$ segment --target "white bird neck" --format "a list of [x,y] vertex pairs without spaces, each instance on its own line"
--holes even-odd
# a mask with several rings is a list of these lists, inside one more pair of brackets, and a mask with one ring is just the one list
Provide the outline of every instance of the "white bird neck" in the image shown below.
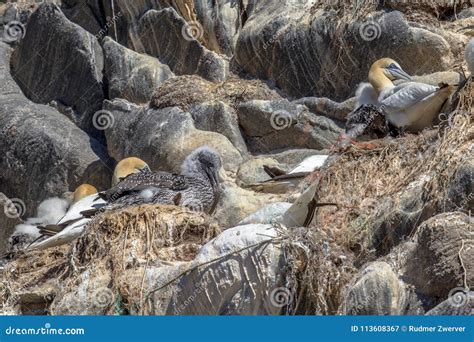
[[379,96],[383,90],[388,88],[389,89],[394,87],[394,85],[392,81],[385,75],[382,69],[378,68],[369,71],[369,81],[370,83],[377,92]]

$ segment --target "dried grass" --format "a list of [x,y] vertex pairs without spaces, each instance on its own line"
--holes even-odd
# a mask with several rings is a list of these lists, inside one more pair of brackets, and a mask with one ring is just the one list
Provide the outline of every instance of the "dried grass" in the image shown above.
[[[94,218],[83,235],[72,244],[42,251],[29,251],[18,256],[6,267],[0,291],[3,295],[3,309],[15,306],[23,293],[36,293],[47,287],[51,280],[60,282],[62,286],[61,290],[63,294],[75,291],[80,282],[81,275],[86,269],[110,278],[109,290],[119,294],[119,298],[126,298],[129,303],[140,303],[141,285],[147,266],[157,262],[178,261],[189,261],[193,259],[201,246],[216,236],[220,231],[215,221],[203,213],[191,212],[185,208],[170,206],[160,206],[144,205],[104,213]],[[143,270],[143,275],[137,283],[125,276],[130,269]]]

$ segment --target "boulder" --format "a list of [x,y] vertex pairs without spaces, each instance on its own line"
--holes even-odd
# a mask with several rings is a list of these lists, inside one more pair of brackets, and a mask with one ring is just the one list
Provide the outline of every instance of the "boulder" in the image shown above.
[[341,121],[345,121],[348,115],[354,108],[356,104],[356,98],[351,98],[343,102],[339,103],[326,98],[309,97],[305,97],[292,102],[296,104],[301,104],[306,106],[312,113],[330,118],[334,120]]
[[237,118],[237,115],[233,109],[221,101],[216,102],[196,104],[189,111],[194,121],[194,123],[197,129],[219,133],[227,137],[237,150],[243,155],[248,154],[247,146],[241,134]]
[[225,182],[215,210],[214,216],[222,227],[227,228],[235,226],[244,218],[272,202],[281,202],[285,196],[279,195],[258,193],[250,190],[243,189],[230,182]]
[[467,316],[472,316],[474,313],[474,291],[470,291],[460,288],[459,288],[452,292],[449,298],[442,302],[432,309],[428,311],[425,315],[430,316],[460,316],[458,315]]
[[214,82],[222,82],[228,77],[228,61],[203,46],[196,38],[201,33],[192,31],[193,28],[172,8],[166,8],[160,11],[150,10],[139,20],[136,34],[140,37],[141,49],[135,49],[139,52],[144,52],[159,59],[162,62],[168,65],[175,74],[180,75],[188,75],[195,74]]
[[94,114],[101,109],[104,93],[102,80],[103,62],[103,56],[102,49],[96,38],[79,26],[69,21],[63,14],[58,6],[52,3],[42,3],[31,17],[26,34],[12,55],[12,75],[26,96],[34,102],[47,104],[54,101],[72,110],[69,118],[82,129],[96,137],[100,138],[102,134],[94,120]]
[[119,160],[132,155],[137,156],[146,161],[152,170],[162,170],[176,172],[180,172],[181,163],[193,150],[206,144],[218,151],[223,161],[224,170],[235,170],[242,161],[242,156],[227,138],[221,134],[197,129],[190,114],[176,107],[158,109],[137,106],[126,101],[116,99],[115,101],[104,101],[104,110],[108,111],[113,119],[113,124],[105,130],[109,155]]
[[417,244],[402,271],[402,278],[405,282],[414,286],[418,292],[424,295],[443,299],[447,297],[453,289],[463,287],[464,283],[473,284],[474,280],[474,260],[472,256],[474,229],[474,224],[472,218],[460,212],[438,214],[424,222],[419,227],[413,241]]
[[245,135],[249,143],[249,147],[252,152],[261,152],[268,153],[269,151],[287,148],[300,148],[323,149],[331,147],[336,141],[342,131],[332,120],[325,117],[315,115],[309,112],[304,106],[291,103],[286,100],[274,101],[263,101],[255,100],[243,103],[238,108],[239,122]]
[[24,203],[24,215],[33,216],[40,201],[74,189],[82,183],[91,183],[99,189],[106,189],[110,184],[110,174],[107,155],[102,145],[82,131],[66,117],[53,108],[48,106],[34,103],[27,99],[9,73],[9,64],[11,51],[7,44],[0,43],[0,67],[3,71],[0,75],[0,151],[0,167],[3,171],[0,175],[0,192],[11,198],[16,198]]
[[[454,62],[454,56],[447,41],[441,36],[425,29],[411,26],[402,13],[396,11],[375,13],[371,16],[342,23],[340,13],[335,10],[319,10],[309,11],[297,8],[291,11],[279,2],[264,0],[253,8],[253,15],[249,17],[239,36],[235,51],[235,61],[247,72],[256,77],[273,80],[282,89],[290,95],[298,98],[311,96],[328,97],[337,101],[342,101],[353,95],[358,83],[367,79],[368,72],[372,63],[381,58],[389,56],[395,58],[409,74],[425,74],[448,69]],[[341,25],[345,25],[345,30],[340,30]],[[423,63],[414,63],[414,61],[423,61]]]
[[284,256],[281,246],[273,241],[278,235],[276,229],[270,225],[255,224],[235,227],[228,229],[204,246],[193,261],[190,271],[180,278],[177,289],[168,306],[166,314],[171,315],[276,315],[280,314],[286,305],[290,305],[293,295],[287,288],[283,287],[284,275],[281,270],[284,266]]
[[345,314],[350,315],[401,315],[423,313],[419,303],[414,300],[415,296],[411,296],[409,291],[404,283],[400,281],[389,265],[383,262],[374,262],[365,267],[356,278],[354,284],[349,286],[348,292],[345,301]]
[[276,202],[267,205],[253,213],[248,216],[238,223],[238,225],[257,224],[269,224],[273,222],[276,218],[282,215],[291,207],[291,203],[285,202]]
[[108,99],[121,98],[134,103],[145,103],[149,102],[155,90],[167,79],[174,76],[168,66],[161,63],[155,58],[137,53],[132,50],[128,49],[117,43],[113,39],[106,37],[103,43],[105,62],[104,72],[108,83]]
[[[15,207],[16,200],[8,198],[8,197],[0,191],[0,255],[4,255],[7,250],[8,243],[8,239],[12,234],[16,225],[21,223],[20,215],[22,214],[21,209],[21,202],[17,202]],[[16,211],[12,209],[16,207]]]
[[271,167],[275,167],[284,171],[289,171],[287,165],[281,164],[276,160],[272,158],[264,156],[260,157],[254,157],[241,164],[237,172],[237,177],[239,184],[251,184],[268,180],[271,178],[264,170],[264,165]]

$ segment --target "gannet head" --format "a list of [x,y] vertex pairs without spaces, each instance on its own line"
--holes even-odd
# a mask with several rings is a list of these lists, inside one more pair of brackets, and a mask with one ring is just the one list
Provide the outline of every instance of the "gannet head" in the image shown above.
[[130,157],[122,160],[115,167],[113,176],[112,181],[112,186],[114,186],[120,182],[124,178],[133,173],[144,172],[149,172],[151,171],[147,163],[140,159],[136,157]]
[[398,79],[411,80],[411,76],[406,73],[401,67],[398,62],[390,58],[382,58],[372,64],[371,68],[369,72],[369,78],[371,73],[379,73],[381,72],[388,78],[392,81]]
[[181,168],[183,175],[194,176],[194,177],[198,176],[205,177],[209,180],[213,189],[216,190],[218,189],[220,181],[220,171],[222,164],[221,159],[218,153],[213,149],[207,146],[202,146],[191,153],[184,161]]
[[72,204],[73,204],[85,197],[93,194],[98,193],[97,189],[93,186],[89,184],[82,184],[74,191]]

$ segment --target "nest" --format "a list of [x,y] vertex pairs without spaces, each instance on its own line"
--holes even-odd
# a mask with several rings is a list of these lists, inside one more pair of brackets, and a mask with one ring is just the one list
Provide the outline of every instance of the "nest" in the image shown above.
[[[434,204],[437,210],[433,215],[443,212],[444,202],[448,195],[448,189],[456,175],[457,168],[472,159],[474,151],[474,111],[472,105],[474,94],[474,86],[472,81],[465,84],[458,94],[459,100],[453,111],[441,120],[439,128],[393,140],[374,141],[373,148],[368,150],[361,150],[353,148],[333,157],[327,168],[319,171],[315,181],[320,183],[315,197],[319,203],[333,203],[337,205],[322,207],[317,211],[309,228],[302,228],[290,234],[286,248],[291,267],[288,278],[288,284],[293,290],[295,294],[293,313],[300,314],[341,314],[347,286],[361,265],[375,259],[380,251],[368,249],[370,238],[373,234],[373,225],[381,211],[387,210],[380,206],[384,199],[399,199],[402,193],[410,192],[411,187],[422,179],[423,198],[426,203]],[[468,208],[456,208],[461,211],[468,211]],[[388,210],[398,210],[394,207]]]
[[[14,307],[19,303],[23,306],[29,303],[22,303],[22,298],[30,298],[31,294],[44,293],[48,298],[44,303],[46,312],[54,312],[55,297],[63,297],[68,294],[76,292],[86,272],[107,280],[106,288],[124,303],[140,303],[139,297],[143,296],[143,281],[147,268],[158,264],[190,261],[195,257],[201,246],[217,236],[220,231],[216,223],[206,214],[179,207],[143,205],[104,213],[96,217],[91,221],[83,235],[71,244],[41,251],[29,251],[19,255],[6,266],[1,288],[4,300],[3,308]],[[78,309],[72,307],[71,314],[78,313]],[[110,302],[111,307],[116,303]]]

